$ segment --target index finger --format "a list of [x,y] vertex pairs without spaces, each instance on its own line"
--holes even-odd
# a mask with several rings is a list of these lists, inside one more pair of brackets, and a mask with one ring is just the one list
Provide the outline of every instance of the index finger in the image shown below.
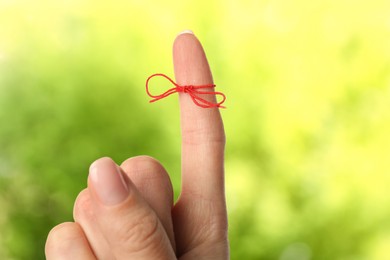
[[[218,200],[224,205],[224,155],[225,137],[222,119],[218,108],[201,108],[194,103],[190,96],[185,93],[179,93],[182,142],[182,193],[180,198],[194,200],[200,198]],[[182,33],[176,38],[173,48],[173,59],[176,81],[178,85],[204,85],[213,84],[212,76],[205,53],[198,39],[191,33]],[[213,95],[204,95],[204,99],[211,102],[216,103],[216,97]],[[205,91],[214,91],[211,88]]]

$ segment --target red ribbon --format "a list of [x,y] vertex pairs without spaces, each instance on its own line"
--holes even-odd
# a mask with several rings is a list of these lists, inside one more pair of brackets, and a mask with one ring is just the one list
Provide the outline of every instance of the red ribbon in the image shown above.
[[[149,76],[146,82],[146,91],[148,95],[152,98],[149,102],[151,103],[157,101],[166,97],[172,94],[181,92],[189,94],[195,104],[203,108],[215,108],[213,107],[222,108],[226,108],[221,105],[225,102],[226,96],[222,92],[208,91],[200,91],[199,89],[215,88],[217,86],[213,84],[203,85],[197,85],[199,86],[189,85],[181,86],[176,83],[170,78],[164,74],[157,73],[159,74],[154,74]],[[174,87],[159,95],[154,95],[150,93],[149,88],[149,82],[152,78],[159,76],[163,77],[170,81],[175,87]],[[217,103],[210,102],[199,96],[202,95],[217,95],[222,97],[221,101]]]

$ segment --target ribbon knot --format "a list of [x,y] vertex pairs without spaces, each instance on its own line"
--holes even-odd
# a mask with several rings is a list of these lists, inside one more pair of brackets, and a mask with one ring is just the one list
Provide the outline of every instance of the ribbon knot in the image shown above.
[[190,92],[194,91],[194,86],[190,85],[188,86],[178,86],[176,87],[178,92],[190,93]]
[[[202,91],[198,89],[206,89],[215,88],[217,85],[212,84],[193,86],[195,85],[189,85],[181,86],[176,83],[170,78],[164,74],[157,73],[159,74],[154,74],[149,76],[146,82],[146,91],[148,95],[152,98],[149,102],[151,103],[157,101],[166,97],[172,94],[181,92],[189,94],[195,104],[203,108],[215,108],[213,107],[222,108],[226,108],[221,105],[225,102],[226,96],[222,92],[210,91]],[[152,78],[159,76],[163,77],[170,81],[174,86],[173,88],[169,89],[163,93],[159,95],[154,95],[150,93],[149,88],[149,82]],[[201,95],[213,95],[222,97],[222,101],[215,103],[211,102],[201,97]]]

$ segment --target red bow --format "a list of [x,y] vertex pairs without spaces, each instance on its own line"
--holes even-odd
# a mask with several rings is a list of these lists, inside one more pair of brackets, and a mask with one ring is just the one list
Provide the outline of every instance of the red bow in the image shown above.
[[[149,76],[146,82],[146,90],[147,94],[151,97],[150,103],[157,101],[166,97],[172,94],[181,92],[186,93],[190,95],[194,103],[200,107],[205,108],[211,108],[215,107],[220,108],[226,108],[222,104],[226,101],[226,96],[222,92],[208,91],[199,91],[199,89],[214,88],[217,86],[213,84],[195,86],[191,85],[181,86],[176,83],[170,78],[164,74],[154,74]],[[154,95],[150,93],[149,88],[149,82],[152,78],[157,76],[161,76],[169,80],[175,87],[174,87],[159,95]],[[221,101],[217,103],[210,102],[200,97],[200,95],[218,95],[222,97]]]

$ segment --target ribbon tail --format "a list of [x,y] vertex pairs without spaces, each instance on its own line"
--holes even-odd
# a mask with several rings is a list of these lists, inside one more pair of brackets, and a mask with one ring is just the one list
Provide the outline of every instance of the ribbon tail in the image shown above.
[[[226,108],[226,107],[221,105],[226,101],[226,97],[223,93],[219,92],[207,91],[197,91],[195,92],[191,92],[189,93],[194,103],[199,106],[203,108],[215,108],[213,107],[222,108]],[[222,100],[216,103],[211,102],[197,95],[197,94],[204,95],[213,95],[218,96],[216,95],[222,96]]]

